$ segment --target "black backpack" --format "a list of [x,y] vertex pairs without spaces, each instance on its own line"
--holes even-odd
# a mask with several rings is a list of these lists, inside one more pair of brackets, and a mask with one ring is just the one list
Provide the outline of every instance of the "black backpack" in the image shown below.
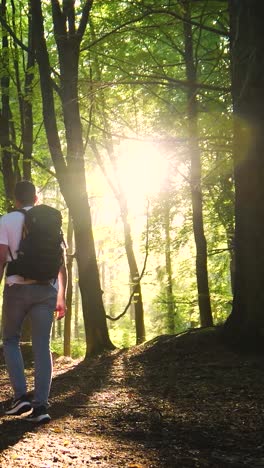
[[17,253],[17,259],[13,259],[11,252],[10,253],[12,261],[8,263],[7,270],[7,276],[16,274],[28,279],[36,280],[40,282],[45,282],[57,278],[61,266],[63,262],[63,246],[64,241],[61,227],[62,225],[62,217],[59,210],[43,204],[34,206],[29,210],[17,210],[23,213],[25,217],[22,236]]

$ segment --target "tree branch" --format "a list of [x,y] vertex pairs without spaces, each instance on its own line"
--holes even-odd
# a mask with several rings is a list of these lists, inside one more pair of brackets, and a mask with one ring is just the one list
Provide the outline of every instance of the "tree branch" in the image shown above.
[[0,16],[0,22],[2,26],[3,26],[13,39],[15,43],[21,47],[22,49],[28,53],[33,53],[33,51],[28,48],[15,34],[3,17],[1,13]]
[[83,36],[86,28],[90,12],[92,7],[93,1],[94,0],[86,0],[86,1],[85,5],[83,9],[81,18],[77,32],[77,33],[79,37],[79,42],[81,42]]
[[99,38],[90,43],[87,47],[84,47],[81,51],[89,49],[98,43],[102,41],[111,35],[121,30],[126,28],[128,25],[136,23],[141,21],[149,16],[156,14],[167,15],[171,16],[183,22],[186,22],[201,29],[217,34],[224,37],[228,37],[230,36],[228,31],[218,29],[203,25],[198,22],[191,20],[187,20],[180,15],[176,13],[171,11],[167,11],[163,9],[149,10],[137,17],[127,21],[108,32],[104,34]]
[[[231,89],[230,87],[224,87],[201,83],[194,83],[187,80],[180,80],[170,77],[165,77],[154,75],[139,75],[138,81],[137,79],[112,81],[96,83],[99,89],[120,85],[158,85],[170,87],[175,87],[190,88],[188,87],[204,90],[221,92],[222,93],[230,93]],[[147,78],[147,80],[140,79],[141,78]]]
[[193,20],[185,18],[173,11],[165,11],[161,9],[152,9],[150,14],[166,14],[175,18],[183,22],[207,31],[217,34],[221,36],[228,37],[230,36],[229,32],[225,30],[222,30],[208,26],[202,24]]

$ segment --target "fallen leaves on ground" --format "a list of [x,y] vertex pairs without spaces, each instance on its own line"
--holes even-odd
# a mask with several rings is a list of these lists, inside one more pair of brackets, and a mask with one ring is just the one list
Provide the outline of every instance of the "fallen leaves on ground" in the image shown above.
[[[23,421],[22,417],[11,418],[4,415],[4,407],[9,403],[10,390],[2,358],[0,358],[2,419],[0,429],[0,468],[16,467],[43,468],[85,467],[114,468],[124,467],[128,468],[243,467],[264,467],[263,416],[264,389],[263,357],[255,355],[240,355],[226,348],[220,339],[216,329],[174,336],[163,336],[142,345],[126,350],[117,350],[83,362],[60,358],[55,360],[50,412],[52,420],[49,424],[37,426]],[[32,385],[32,369],[29,364],[27,372]]]

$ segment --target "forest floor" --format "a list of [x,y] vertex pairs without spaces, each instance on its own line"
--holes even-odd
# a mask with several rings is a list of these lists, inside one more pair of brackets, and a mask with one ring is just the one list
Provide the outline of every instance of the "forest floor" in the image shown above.
[[[144,344],[127,350],[116,350],[85,362],[61,358],[55,359],[54,376],[50,401],[51,422],[44,425],[36,425],[23,421],[23,417],[4,417],[4,410],[10,402],[10,388],[0,352],[1,389],[0,468],[19,467],[57,468],[74,467],[125,468],[246,467],[264,467],[264,357],[255,355],[240,355],[226,348],[220,339],[218,329],[201,330],[174,336],[162,336]],[[32,381],[32,365],[28,357],[27,377]]]

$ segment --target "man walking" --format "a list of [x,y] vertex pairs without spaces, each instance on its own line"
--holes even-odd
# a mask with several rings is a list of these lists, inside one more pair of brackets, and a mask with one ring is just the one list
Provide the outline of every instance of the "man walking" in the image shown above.
[[[15,273],[5,277],[5,283],[3,295],[3,344],[5,360],[10,380],[14,393],[14,402],[5,414],[13,416],[31,412],[24,419],[33,422],[47,422],[51,419],[47,409],[52,375],[52,362],[50,350],[50,336],[55,310],[57,310],[57,318],[62,318],[65,314],[66,269],[63,262],[59,272],[58,280],[54,277],[53,281],[39,282],[33,279],[27,279]],[[0,221],[0,282],[4,273],[5,264],[17,258],[17,251],[20,243],[24,221],[24,212],[14,211],[3,216]],[[32,344],[34,360],[34,392],[32,402],[27,395],[27,387],[24,370],[24,364],[19,342],[23,322],[26,316],[30,317],[32,332]],[[15,191],[15,200],[17,209],[29,210],[37,202],[35,187],[30,181],[21,181],[16,184]]]

